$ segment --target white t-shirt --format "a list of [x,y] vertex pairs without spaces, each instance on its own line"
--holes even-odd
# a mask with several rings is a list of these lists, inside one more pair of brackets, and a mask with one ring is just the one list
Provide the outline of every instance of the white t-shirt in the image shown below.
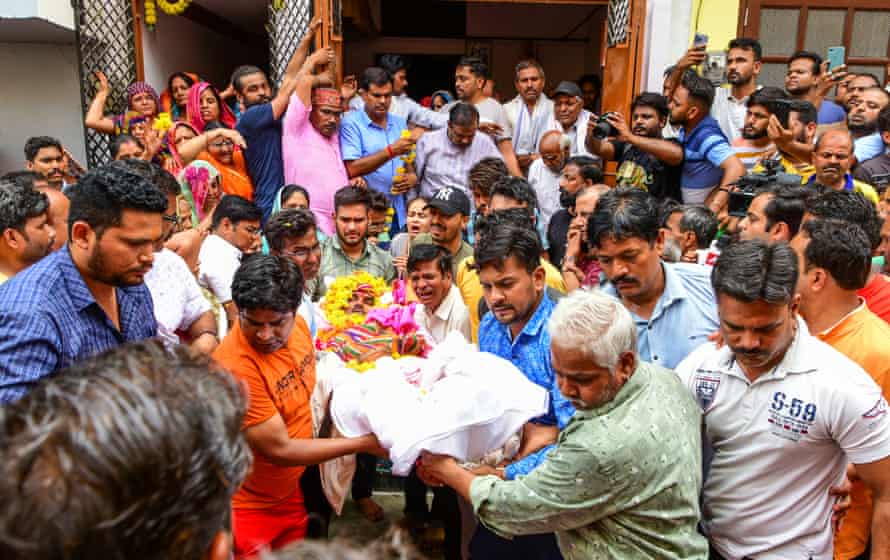
[[530,165],[528,173],[528,180],[536,194],[538,204],[544,232],[548,231],[549,224],[552,216],[561,208],[559,192],[559,173],[554,173],[545,163],[542,158],[538,158]]
[[433,338],[433,344],[441,344],[451,332],[459,332],[467,342],[472,340],[468,309],[462,299],[458,288],[453,283],[444,299],[434,313],[430,314],[422,303],[415,308],[415,320],[422,329]]
[[[506,111],[502,105],[492,98],[487,97],[474,105],[479,113],[480,124],[488,122],[497,124],[502,128],[502,132],[494,138],[495,142],[499,142],[506,139],[511,139],[513,135],[512,127],[508,119]],[[439,109],[439,113],[449,113],[450,109],[460,101],[454,101]]]
[[759,560],[799,558],[832,559],[831,498],[828,490],[842,481],[847,463],[869,463],[890,456],[890,422],[887,405],[878,386],[858,365],[811,335],[799,319],[797,336],[778,366],[751,384],[734,359],[731,350],[725,346],[719,350],[709,343],[696,350],[676,368],[679,375],[702,408],[707,440],[714,455],[703,485],[702,525],[713,546],[726,558],[752,557]]
[[225,304],[232,300],[231,287],[234,275],[241,263],[242,252],[236,247],[217,235],[211,233],[203,243],[199,255],[200,266],[198,279],[200,284],[206,287],[216,296],[220,303]]
[[205,298],[197,281],[186,263],[178,254],[165,248],[155,254],[153,266],[146,275],[144,280],[152,296],[154,311],[158,326],[158,334],[168,344],[180,344],[180,339],[176,332],[178,330],[186,330],[202,315],[211,309],[210,302]]

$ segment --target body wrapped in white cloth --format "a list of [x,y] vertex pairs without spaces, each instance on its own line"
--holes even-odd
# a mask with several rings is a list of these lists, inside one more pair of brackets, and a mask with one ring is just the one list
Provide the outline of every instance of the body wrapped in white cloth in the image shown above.
[[[458,333],[452,333],[425,358],[407,357],[396,360],[386,357],[379,359],[373,369],[360,373],[347,367],[335,356],[325,356],[317,365],[318,382],[313,400],[315,411],[328,409],[336,431],[345,436],[354,437],[374,432],[383,447],[389,450],[393,475],[406,476],[423,450],[450,455],[462,462],[479,462],[493,452],[509,446],[508,456],[512,456],[519,444],[516,435],[528,420],[547,413],[549,396],[543,388],[531,382],[511,363],[491,354],[480,352]],[[347,477],[343,471],[349,464],[342,462],[325,465],[322,470],[326,493],[338,512],[349,486],[335,491],[332,497],[329,486],[343,487]]]

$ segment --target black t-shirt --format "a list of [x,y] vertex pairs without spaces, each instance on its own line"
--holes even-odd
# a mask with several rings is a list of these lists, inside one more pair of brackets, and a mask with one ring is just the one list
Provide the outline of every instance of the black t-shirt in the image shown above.
[[[670,198],[682,203],[681,181],[682,165],[676,166],[667,165],[653,155],[627,143],[616,141],[612,141],[618,163],[618,169],[616,175],[616,186],[634,186],[642,188],[660,200],[666,198]],[[668,140],[674,142],[677,140]]]
[[281,142],[282,135],[281,118],[275,120],[271,102],[251,107],[241,115],[235,129],[244,137],[247,147],[243,154],[254,186],[254,201],[263,211],[263,220],[267,219],[271,213],[276,194],[284,184],[284,177]]
[[877,188],[887,184],[886,177],[890,172],[890,154],[885,153],[866,161],[858,165],[853,175],[855,179],[868,183]]
[[559,209],[551,218],[548,228],[547,236],[549,245],[548,250],[551,262],[555,267],[560,268],[566,252],[567,238],[569,227],[573,218],[566,209]]

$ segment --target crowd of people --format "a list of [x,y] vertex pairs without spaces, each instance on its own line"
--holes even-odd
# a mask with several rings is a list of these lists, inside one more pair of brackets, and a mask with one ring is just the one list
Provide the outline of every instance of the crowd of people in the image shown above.
[[[386,447],[373,433],[351,438],[326,432],[313,402],[327,330],[380,304],[381,287],[403,289],[419,331],[433,347],[455,334],[511,364],[549,395],[547,413],[524,424],[513,458],[470,468],[448,456],[425,452],[404,481],[405,526],[412,533],[440,523],[447,559],[727,558],[890,558],[890,123],[890,93],[877,77],[828,67],[817,52],[792,53],[784,84],[760,84],[762,48],[755,39],[735,38],[727,47],[726,85],[716,87],[697,72],[707,49],[696,45],[664,73],[664,90],[636,95],[627,114],[600,111],[597,76],[548,85],[543,65],[528,59],[515,65],[516,97],[502,104],[491,96],[488,68],[479,58],[462,58],[452,84],[419,103],[408,96],[406,58],[391,54],[338,86],[333,50],[309,50],[320,21],[315,20],[276,85],[257,66],[238,66],[223,91],[185,70],[172,75],[161,94],[144,81],[128,85],[125,113],[105,114],[110,85],[101,71],[84,126],[111,135],[111,163],[85,171],[50,131],[24,143],[25,170],[9,170],[0,180],[0,552],[3,558],[157,557],[162,558],[296,557],[327,538],[332,511],[318,464],[356,455],[351,497],[368,520],[384,519],[372,492]],[[396,540],[331,557],[412,557],[410,543]],[[386,343],[407,354],[408,339],[387,331]],[[356,353],[357,368],[381,355]]]

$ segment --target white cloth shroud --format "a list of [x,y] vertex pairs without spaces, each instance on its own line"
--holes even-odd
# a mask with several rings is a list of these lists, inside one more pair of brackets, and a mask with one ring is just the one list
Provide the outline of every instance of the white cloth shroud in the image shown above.
[[[333,360],[323,359],[319,364],[320,377],[331,392],[330,411],[334,426],[343,436],[354,437],[373,432],[390,454],[394,475],[407,476],[422,451],[447,454],[462,462],[481,460],[488,452],[500,448],[530,420],[547,412],[549,396],[547,391],[530,381],[511,363],[491,354],[480,352],[458,333],[452,333],[425,358],[379,359],[374,369],[361,373],[342,366],[331,371]],[[407,380],[418,380],[416,386]]]

